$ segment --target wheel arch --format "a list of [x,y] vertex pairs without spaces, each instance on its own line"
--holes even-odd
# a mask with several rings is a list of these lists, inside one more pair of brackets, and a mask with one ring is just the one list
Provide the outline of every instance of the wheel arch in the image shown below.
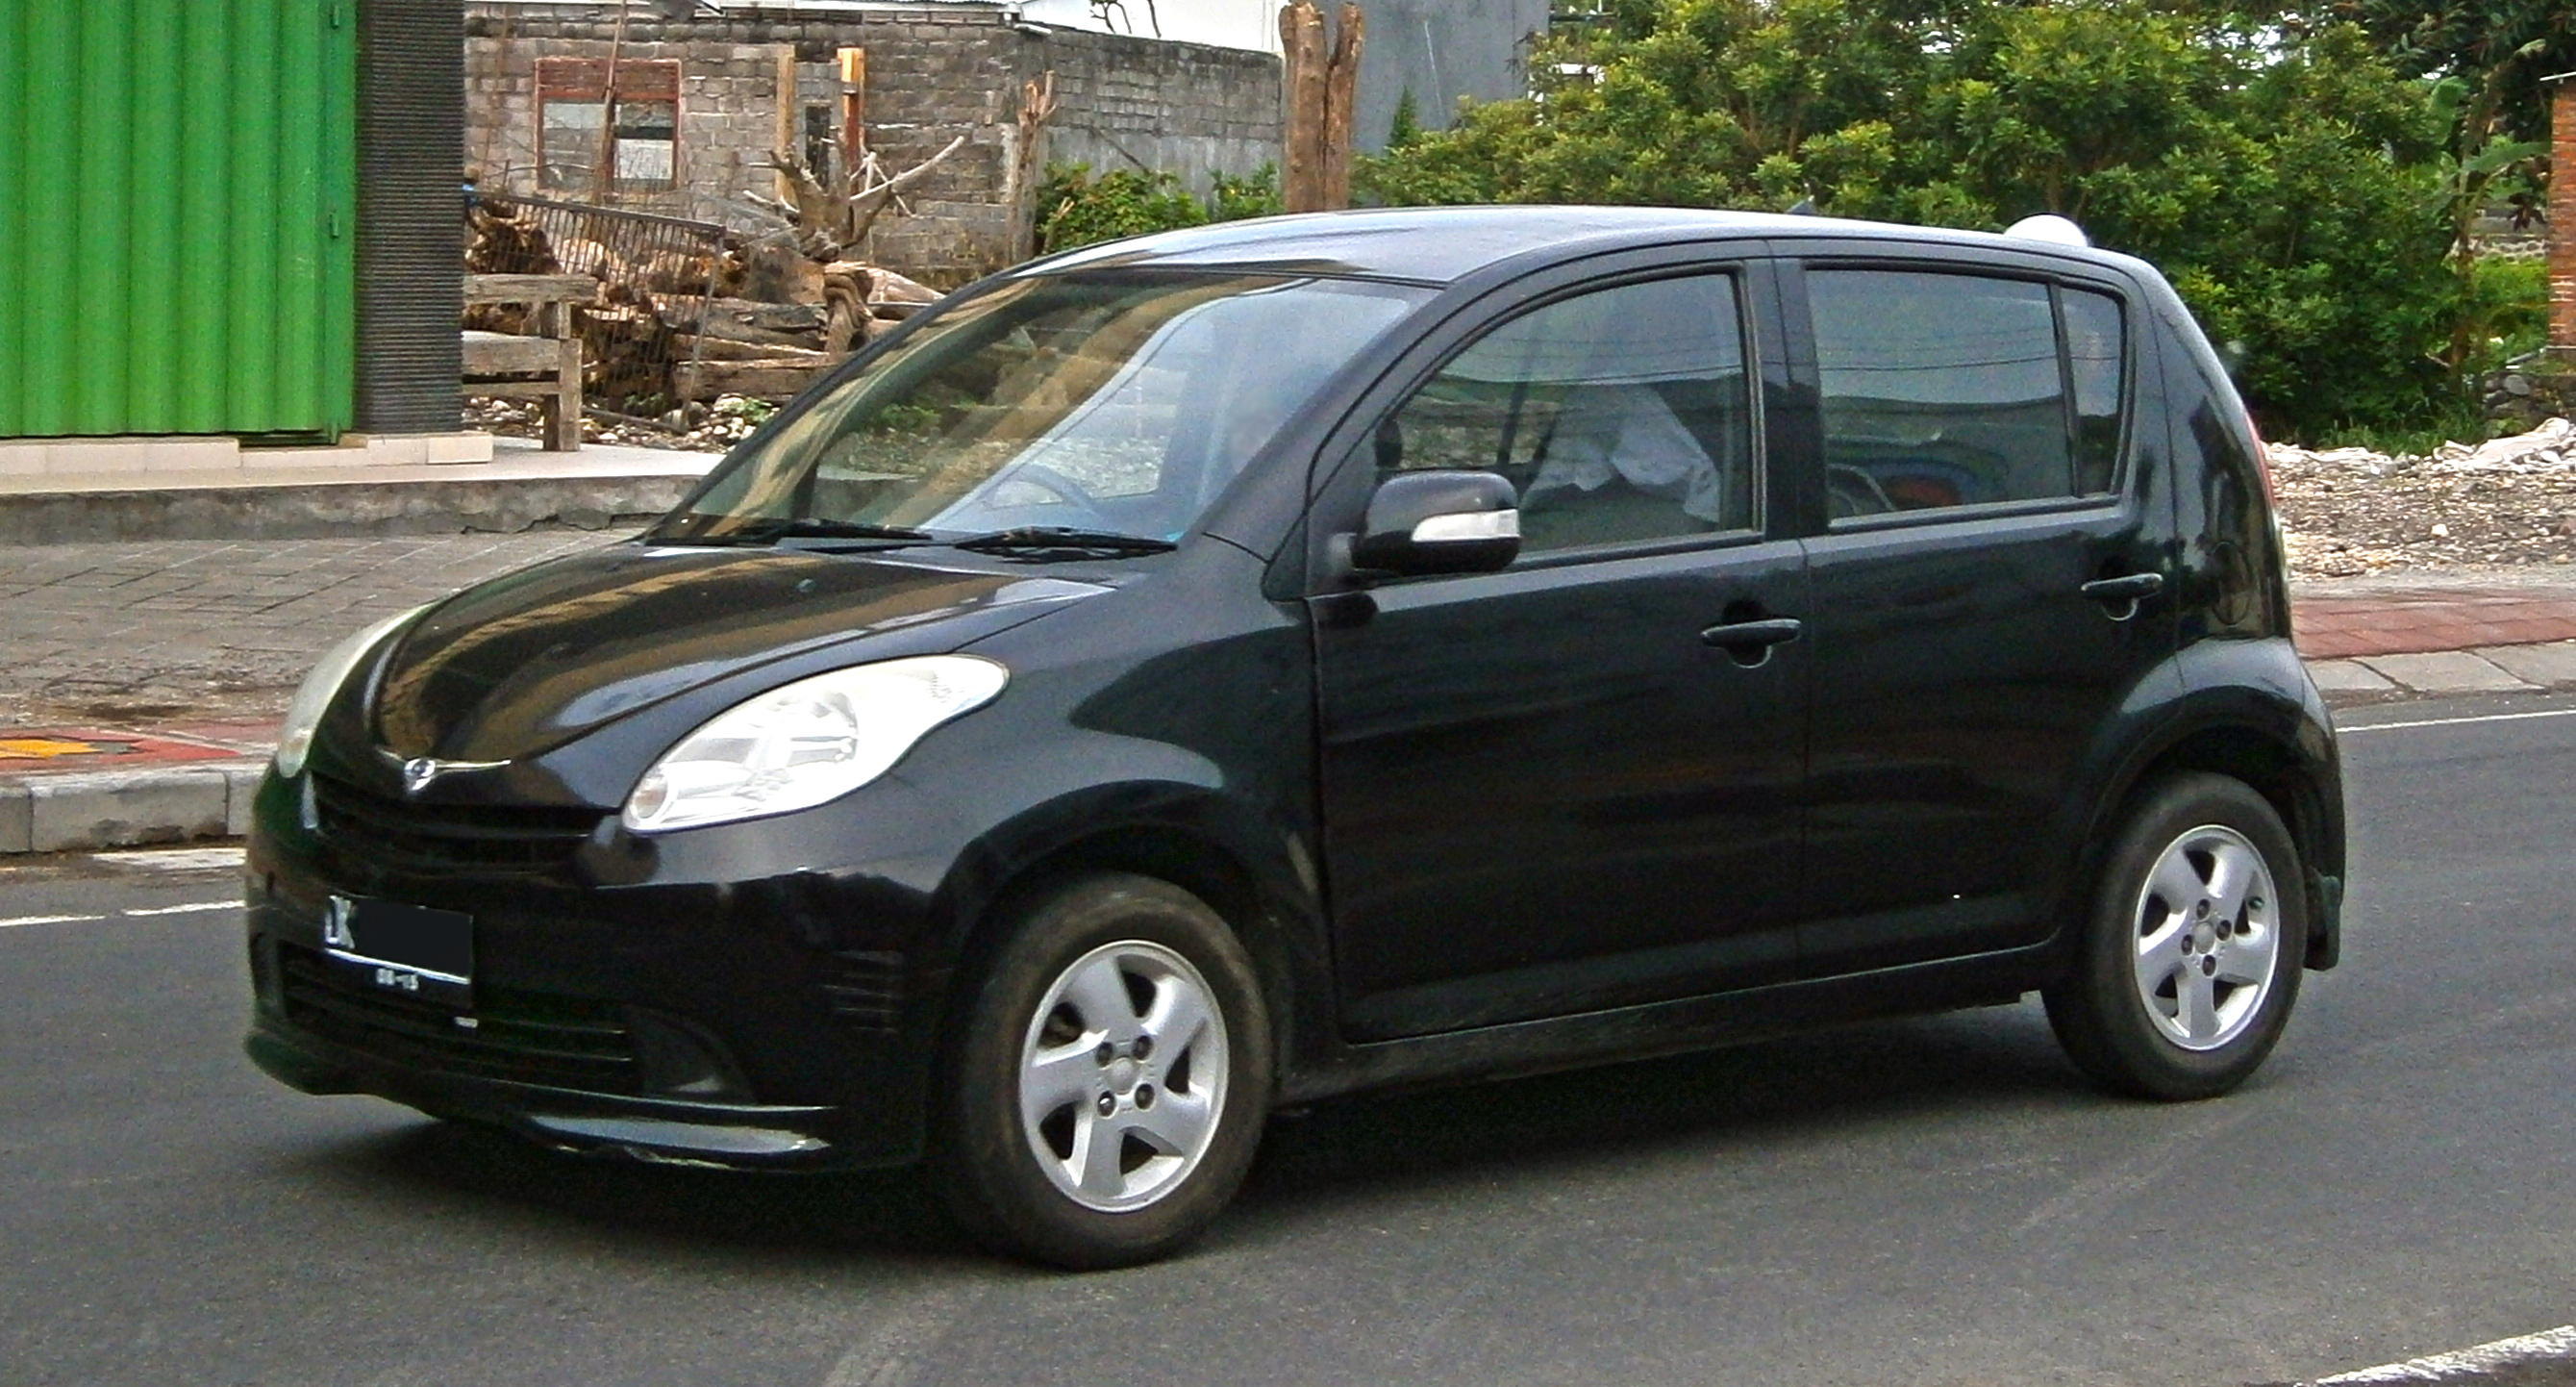
[[2339,948],[2338,914],[2343,863],[2343,825],[2340,776],[2328,739],[2320,757],[2294,721],[2287,729],[2251,719],[2227,717],[2212,721],[2181,719],[2127,765],[2087,834],[2085,860],[2077,881],[2086,890],[2098,874],[2107,843],[2149,787],[2172,775],[2191,771],[2221,775],[2244,783],[2272,806],[2289,832],[2300,857],[2300,878],[2310,928],[2304,956],[2308,968],[2333,967]]
[[1069,881],[1097,873],[1121,872],[1150,877],[1183,889],[1207,905],[1242,942],[1262,986],[1271,1031],[1274,1078],[1285,1079],[1296,1043],[1324,1030],[1307,1011],[1330,991],[1316,989],[1320,931],[1301,849],[1292,837],[1246,824],[1248,812],[1190,786],[1084,793],[1065,803],[1040,808],[987,835],[965,854],[942,893],[950,902],[940,969],[945,975],[938,1027],[944,1037],[965,996],[1026,911]]

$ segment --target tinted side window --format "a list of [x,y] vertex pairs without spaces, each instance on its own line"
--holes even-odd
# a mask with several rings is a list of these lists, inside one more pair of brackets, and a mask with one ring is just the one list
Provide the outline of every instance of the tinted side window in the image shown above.
[[2069,371],[2075,417],[2076,483],[2079,495],[2110,492],[2116,474],[2120,439],[2122,386],[2125,379],[2125,331],[2120,301],[2106,294],[2063,288],[2059,295],[2063,307]]
[[1380,470],[1465,469],[1499,472],[1520,492],[1524,552],[1752,528],[1755,513],[1749,401],[1736,288],[1726,275],[1701,275],[1614,287],[1570,297],[1515,317],[1480,337],[1407,401],[1379,433]]
[[[1967,275],[1903,271],[1820,269],[1806,276],[1817,351],[1831,514],[1837,518],[1963,505],[2067,497],[2099,489],[2091,477],[2078,481],[2076,427],[2051,290],[2044,284]],[[2105,344],[2097,314],[2085,318],[2092,334],[2081,404],[2100,410],[2111,441],[2097,445],[2106,459],[2116,447],[2119,372],[2118,305],[2110,303],[2112,335]]]

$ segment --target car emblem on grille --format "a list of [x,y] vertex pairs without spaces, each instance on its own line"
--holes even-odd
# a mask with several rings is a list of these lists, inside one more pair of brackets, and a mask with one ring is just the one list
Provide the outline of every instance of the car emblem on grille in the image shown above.
[[499,761],[485,762],[453,761],[427,757],[417,757],[402,761],[401,772],[405,794],[418,794],[439,777],[457,771],[492,769],[505,764]]

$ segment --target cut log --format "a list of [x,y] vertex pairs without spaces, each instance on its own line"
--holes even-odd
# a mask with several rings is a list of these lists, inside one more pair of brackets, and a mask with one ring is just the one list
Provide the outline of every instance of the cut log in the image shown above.
[[708,303],[705,316],[775,333],[819,332],[823,325],[823,315],[819,304],[767,302],[740,298],[717,298]]
[[926,304],[934,302],[942,296],[940,292],[895,272],[881,268],[871,268],[876,282],[869,302],[879,304],[894,303]]
[[[711,341],[718,340],[747,345],[804,350],[816,349],[821,345],[824,328],[818,308],[816,322],[810,327],[795,331],[776,331],[743,323],[730,314],[708,314],[698,325],[698,334]],[[683,330],[692,325],[682,323]]]
[[773,357],[759,360],[682,362],[674,367],[675,392],[683,401],[732,394],[783,401],[803,391],[829,363],[818,354],[810,359]]
[[825,360],[825,353],[812,347],[765,342],[736,341],[714,336],[684,335],[675,339],[674,350],[684,360],[737,362],[742,361]]
[[823,345],[826,352],[837,358],[866,343],[873,329],[873,321],[867,305],[875,276],[870,267],[852,262],[839,262],[827,267],[824,279],[826,326]]

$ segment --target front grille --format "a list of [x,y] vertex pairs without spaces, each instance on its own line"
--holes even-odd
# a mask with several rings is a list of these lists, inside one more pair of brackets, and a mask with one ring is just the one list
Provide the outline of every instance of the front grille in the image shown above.
[[372,859],[407,865],[480,868],[507,871],[540,871],[566,862],[606,817],[600,810],[572,807],[422,805],[384,798],[316,773],[310,779],[315,824],[326,841],[343,850]]
[[823,985],[832,1013],[856,1030],[891,1033],[900,1023],[906,996],[901,952],[841,951],[835,955],[841,961],[834,980]]
[[[632,1034],[616,1004],[478,985],[472,1013],[373,986],[362,973],[335,964],[319,953],[282,943],[278,947],[278,974],[287,1021],[313,1034],[377,1058],[444,1073],[595,1092],[634,1096],[643,1090]],[[472,1028],[458,1024],[461,1017],[474,1021]]]

